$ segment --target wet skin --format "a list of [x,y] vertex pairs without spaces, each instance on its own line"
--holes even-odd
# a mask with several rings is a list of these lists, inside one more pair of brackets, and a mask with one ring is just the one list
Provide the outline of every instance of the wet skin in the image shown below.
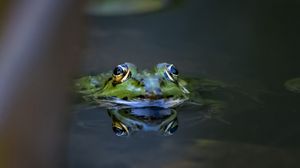
[[76,90],[83,95],[86,100],[98,102],[99,104],[114,105],[112,104],[124,105],[132,107],[148,107],[152,106],[169,108],[178,105],[189,99],[189,95],[190,93],[186,87],[187,82],[180,78],[178,71],[173,64],[163,63],[157,64],[152,71],[145,70],[138,73],[136,66],[130,63],[124,63],[115,67],[112,73],[105,73],[94,76],[86,76],[81,78],[76,81]]
[[112,126],[113,130],[117,136],[128,136],[135,132],[142,131],[151,131],[158,132],[164,136],[172,135],[178,129],[177,113],[174,108],[183,103],[187,103],[199,106],[198,110],[203,111],[208,111],[205,115],[209,118],[219,112],[224,108],[224,103],[215,99],[215,95],[211,93],[226,86],[221,82],[212,80],[195,78],[182,78],[174,65],[166,63],[159,63],[151,70],[138,71],[135,65],[128,63],[124,63],[115,67],[112,72],[103,73],[96,75],[83,76],[75,81],[75,91],[81,94],[85,101],[97,105],[106,107],[112,120]]
[[219,81],[206,79],[181,77],[177,69],[173,64],[163,63],[159,63],[150,71],[146,70],[140,71],[137,70],[136,66],[130,63],[124,63],[115,67],[112,72],[102,73],[94,75],[83,76],[75,81],[75,89],[85,101],[90,103],[108,108],[119,108],[117,109],[132,107],[130,108],[152,107],[173,108],[185,102],[190,104],[208,107],[214,111],[220,111],[224,108],[224,103],[216,99],[214,92],[227,87],[226,85]]

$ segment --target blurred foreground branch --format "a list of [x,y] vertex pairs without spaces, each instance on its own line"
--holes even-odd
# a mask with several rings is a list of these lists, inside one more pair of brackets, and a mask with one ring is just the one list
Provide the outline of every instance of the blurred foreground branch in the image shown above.
[[68,119],[68,88],[71,76],[78,62],[82,29],[81,28],[81,5],[79,0],[31,0],[27,1],[15,1],[7,16],[3,33],[0,45],[0,168],[15,168],[19,167],[26,168],[40,168],[65,167],[65,155]]

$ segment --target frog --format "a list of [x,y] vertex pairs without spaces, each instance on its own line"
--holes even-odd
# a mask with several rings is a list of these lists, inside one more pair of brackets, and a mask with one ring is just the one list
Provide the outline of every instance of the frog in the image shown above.
[[285,82],[284,85],[287,90],[292,92],[299,93],[300,93],[300,77],[298,77],[296,78],[290,79]]
[[178,127],[177,111],[171,108],[149,107],[144,108],[133,108],[109,109],[107,110],[108,114],[112,120],[112,129],[115,135],[119,137],[128,137],[137,133],[141,131],[144,132],[155,132],[162,136],[171,136],[177,131]]
[[149,107],[174,108],[186,103],[201,106],[206,106],[208,105],[216,109],[219,109],[223,107],[222,102],[214,99],[206,98],[204,100],[203,95],[207,95],[216,90],[226,87],[223,83],[219,81],[199,78],[182,77],[179,73],[179,71],[174,64],[168,63],[159,63],[150,70],[145,70],[139,71],[133,63],[126,62],[118,65],[111,71],[94,75],[89,75],[81,77],[75,80],[75,89],[81,96],[87,102],[110,108],[120,108],[129,107],[138,108]]
[[174,134],[178,127],[177,112],[186,107],[185,111],[199,111],[196,121],[208,119],[215,119],[227,124],[230,123],[223,119],[222,111],[227,107],[223,101],[219,100],[220,96],[219,91],[229,86],[220,81],[197,77],[190,77],[179,74],[179,70],[174,64],[166,63],[158,63],[152,69],[139,71],[134,64],[126,62],[115,66],[111,71],[90,75],[82,76],[74,80],[74,89],[79,95],[80,99],[92,106],[98,106],[105,107],[112,121],[112,129],[116,136],[127,137],[137,132],[142,131],[146,132],[151,131],[158,132],[164,136],[169,136]]

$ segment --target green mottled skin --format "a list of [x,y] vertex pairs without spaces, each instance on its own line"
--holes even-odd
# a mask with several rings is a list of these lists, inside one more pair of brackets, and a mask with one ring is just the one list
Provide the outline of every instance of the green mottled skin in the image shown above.
[[[203,79],[183,78],[179,75],[175,82],[167,79],[164,75],[164,70],[166,69],[160,67],[159,64],[150,71],[144,70],[139,72],[134,65],[129,63],[129,68],[131,71],[131,77],[124,82],[114,85],[112,78],[112,72],[102,73],[98,75],[90,76],[84,76],[80,78],[75,81],[75,90],[81,94],[86,101],[91,102],[97,102],[97,100],[101,100],[105,99],[114,98],[123,99],[128,101],[145,100],[173,99],[182,100],[189,100],[190,102],[194,102],[201,105],[206,104],[220,104],[214,102],[211,100],[204,100],[201,95],[202,93],[211,92],[219,88],[224,87],[224,84],[218,81]],[[159,88],[160,94],[155,93]]]
[[[131,77],[124,82],[115,85],[111,77],[111,73],[105,73],[94,76],[85,76],[77,80],[75,86],[77,91],[85,95],[86,97],[94,99],[100,99],[110,97],[115,97],[121,99],[131,100],[144,98],[151,99],[156,99],[167,98],[171,97],[180,99],[181,98],[187,98],[188,95],[184,91],[186,85],[185,81],[181,79],[177,79],[177,81],[173,82],[165,78],[163,74],[163,68],[159,68],[155,67],[152,71],[147,71],[145,70],[138,73],[137,69],[133,66],[130,67],[131,73]],[[155,94],[157,89],[161,91],[160,95]],[[148,91],[146,91],[146,87],[149,87]]]

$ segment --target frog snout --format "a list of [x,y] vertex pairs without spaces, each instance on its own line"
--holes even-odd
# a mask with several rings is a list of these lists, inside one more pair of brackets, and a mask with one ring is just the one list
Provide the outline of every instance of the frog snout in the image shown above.
[[151,99],[155,99],[163,97],[162,96],[162,92],[160,88],[152,88],[154,89],[146,90],[146,97]]
[[146,79],[145,78],[144,82],[146,94],[145,96],[148,98],[152,99],[156,99],[161,98],[163,94],[162,93],[162,89],[161,91],[160,86],[159,80],[158,78],[150,77]]
[[162,96],[162,92],[160,88],[154,88],[152,89],[146,90],[146,92],[147,96],[154,97],[158,97]]

